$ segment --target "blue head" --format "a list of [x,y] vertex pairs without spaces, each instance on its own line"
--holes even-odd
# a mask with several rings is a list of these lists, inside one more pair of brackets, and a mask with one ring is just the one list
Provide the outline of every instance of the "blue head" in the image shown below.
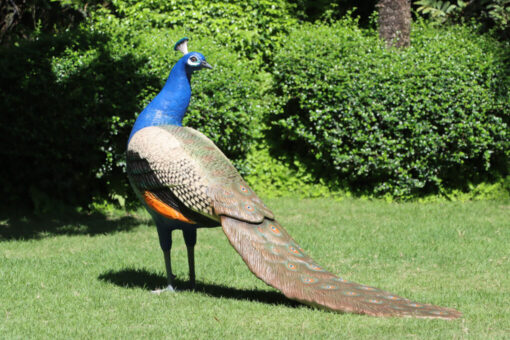
[[188,38],[183,38],[176,43],[174,49],[180,51],[184,54],[174,66],[172,69],[165,85],[160,92],[139,115],[131,132],[128,142],[137,131],[148,126],[169,125],[176,125],[181,126],[183,117],[186,112],[191,96],[191,89],[190,80],[193,72],[206,68],[213,68],[207,62],[203,54],[196,52],[188,52],[187,47]]
[[187,43],[189,39],[185,37],[179,40],[174,46],[174,50],[182,52],[185,55],[177,62],[175,67],[179,66],[184,68],[189,78],[193,72],[205,68],[211,69],[213,67],[209,64],[208,64],[203,54],[196,52],[188,52]]
[[182,61],[185,65],[186,73],[190,75],[195,71],[202,70],[200,69],[207,68],[212,69],[212,67],[206,60],[203,54],[202,54],[198,52],[191,52],[186,54],[180,59],[178,63]]

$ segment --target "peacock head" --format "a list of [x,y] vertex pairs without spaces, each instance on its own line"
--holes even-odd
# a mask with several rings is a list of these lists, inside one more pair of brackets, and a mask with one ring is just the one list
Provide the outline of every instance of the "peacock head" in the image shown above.
[[205,68],[212,69],[212,67],[206,60],[203,54],[196,52],[188,52],[187,43],[189,39],[185,37],[179,40],[175,45],[174,50],[182,52],[185,55],[180,59],[185,65],[187,73],[191,73],[198,70]]

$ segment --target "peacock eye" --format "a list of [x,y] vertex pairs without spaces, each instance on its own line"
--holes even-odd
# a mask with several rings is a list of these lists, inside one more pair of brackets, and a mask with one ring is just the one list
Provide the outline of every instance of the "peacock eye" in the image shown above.
[[200,65],[200,61],[198,57],[194,55],[190,57],[189,58],[187,62],[188,64],[189,65],[193,67],[196,67]]

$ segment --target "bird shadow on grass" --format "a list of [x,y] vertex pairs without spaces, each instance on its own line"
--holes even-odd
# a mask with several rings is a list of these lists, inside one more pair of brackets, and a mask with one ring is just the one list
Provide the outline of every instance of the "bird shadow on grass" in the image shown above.
[[[196,284],[195,292],[218,298],[224,298],[240,300],[245,300],[275,305],[282,305],[293,308],[305,306],[297,302],[288,299],[283,295],[277,292],[254,289],[241,289],[197,281]],[[141,288],[150,291],[166,287],[167,281],[165,276],[142,269],[127,268],[122,270],[116,271],[112,270],[99,275],[98,279],[105,282],[111,283],[124,288]],[[178,279],[175,279],[174,284],[177,291],[190,291],[189,282]]]
[[137,226],[148,222],[147,220],[138,216],[109,216],[100,212],[88,213],[76,212],[78,211],[69,210],[58,214],[36,215],[32,213],[20,212],[11,213],[0,212],[0,241],[39,239],[47,237],[62,235],[87,235],[91,236],[131,230]]

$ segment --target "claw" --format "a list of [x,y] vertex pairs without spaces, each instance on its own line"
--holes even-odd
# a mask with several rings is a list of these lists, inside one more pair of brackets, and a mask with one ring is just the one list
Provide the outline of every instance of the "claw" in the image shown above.
[[161,289],[152,290],[151,293],[156,294],[158,295],[162,293],[169,292],[173,293],[177,291],[178,290],[174,289],[171,285],[169,285],[165,288]]

